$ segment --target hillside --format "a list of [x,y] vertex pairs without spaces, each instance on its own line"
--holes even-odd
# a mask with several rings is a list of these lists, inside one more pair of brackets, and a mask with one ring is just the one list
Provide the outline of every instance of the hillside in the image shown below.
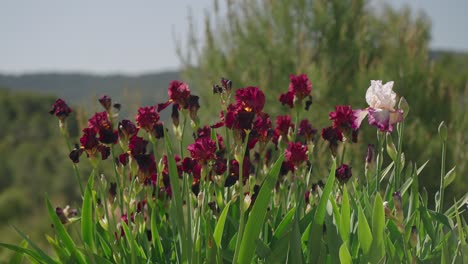
[[166,100],[168,83],[172,80],[180,78],[179,72],[173,71],[147,74],[133,76],[123,75],[100,75],[76,73],[46,73],[15,75],[10,75],[0,74],[0,87],[4,87],[12,91],[29,92],[51,95],[62,98],[71,104],[85,107],[88,113],[99,109],[95,99],[104,94],[111,96],[114,100],[123,104],[122,115],[133,114],[137,105],[153,105],[157,103]]

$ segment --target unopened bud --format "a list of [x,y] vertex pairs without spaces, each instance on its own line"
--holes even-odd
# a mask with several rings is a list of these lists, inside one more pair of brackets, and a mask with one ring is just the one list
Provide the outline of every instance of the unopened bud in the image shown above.
[[244,198],[243,208],[244,212],[249,208],[252,200],[251,201],[251,197],[248,193]]

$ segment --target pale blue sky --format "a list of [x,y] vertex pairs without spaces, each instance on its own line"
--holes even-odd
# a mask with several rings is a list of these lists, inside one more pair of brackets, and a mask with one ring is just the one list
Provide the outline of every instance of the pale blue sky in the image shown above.
[[[174,36],[185,43],[188,29],[187,9],[191,8],[199,33],[203,28],[203,13],[212,7],[212,0],[176,0],[172,1],[154,0],[69,0],[0,0],[0,73],[12,73],[58,71],[65,72],[73,71],[103,73],[129,73],[134,74],[179,68],[180,64],[175,51]],[[468,51],[468,15],[468,0],[453,0],[447,1],[425,0],[373,0],[375,6],[387,2],[398,8],[408,3],[414,10],[423,9],[432,20],[433,29],[431,47],[439,49],[448,49],[460,51]]]

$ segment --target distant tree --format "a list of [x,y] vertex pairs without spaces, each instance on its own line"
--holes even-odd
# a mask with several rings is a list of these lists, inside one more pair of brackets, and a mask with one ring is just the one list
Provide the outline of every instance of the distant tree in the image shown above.
[[[293,0],[283,1],[267,0],[247,1],[224,1],[225,9],[220,9],[218,1],[214,1],[214,12],[205,16],[204,39],[197,41],[195,31],[189,32],[189,41],[187,50],[178,49],[180,56],[185,65],[183,74],[198,90],[205,102],[217,100],[210,87],[222,77],[232,79],[235,87],[258,86],[267,91],[267,111],[274,115],[287,111],[277,103],[278,94],[287,90],[289,74],[307,73],[312,81],[314,102],[307,117],[319,128],[328,125],[328,113],[335,105],[350,104],[356,108],[365,106],[364,96],[371,79],[394,80],[397,93],[407,99],[411,108],[405,132],[411,145],[404,146],[406,158],[420,165],[428,159],[435,160],[440,159],[440,143],[436,134],[438,122],[444,120],[449,124],[454,137],[460,137],[468,127],[466,120],[461,127],[458,123],[460,107],[459,99],[462,89],[448,86],[452,81],[448,75],[439,73],[445,62],[434,61],[429,57],[430,21],[424,14],[414,15],[408,7],[397,11],[387,6],[375,8],[366,0]],[[439,169],[435,167],[438,162],[433,162],[423,177],[424,186],[433,191],[437,190]],[[460,144],[467,150],[467,142],[450,141],[449,165],[462,161],[457,158],[468,151],[459,149]],[[355,151],[353,162],[356,166],[361,166],[364,147]],[[204,103],[201,112],[220,113],[215,104]],[[366,136],[376,131],[364,128],[361,139],[365,142]],[[465,166],[460,175],[467,175]],[[461,181],[467,176],[461,176],[457,181]]]

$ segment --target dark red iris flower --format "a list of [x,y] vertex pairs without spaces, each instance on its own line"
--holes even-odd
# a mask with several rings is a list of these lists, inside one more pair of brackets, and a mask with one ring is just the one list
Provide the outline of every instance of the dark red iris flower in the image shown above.
[[168,95],[170,100],[174,102],[176,102],[180,105],[185,109],[185,105],[190,96],[190,91],[189,87],[186,83],[178,81],[179,80],[174,80],[170,82],[168,90]]
[[279,100],[282,104],[283,105],[287,105],[291,107],[292,109],[294,106],[294,92],[290,91],[287,92],[280,95]]
[[336,169],[335,176],[341,184],[343,184],[345,183],[351,178],[352,174],[351,167],[346,164],[342,164],[339,168]]
[[190,95],[188,99],[187,100],[187,108],[189,111],[190,118],[194,121],[198,120],[198,118],[197,114],[199,109],[200,109],[199,100],[199,96],[194,95]]
[[307,75],[305,74],[295,75],[291,74],[290,77],[289,91],[292,91],[296,97],[300,100],[301,100],[306,97],[309,96],[312,90],[312,85]]
[[[239,164],[237,160],[233,159],[234,160],[230,160],[229,169],[230,175],[227,176],[225,182],[225,187],[229,187],[235,184],[236,182],[239,178]],[[249,177],[251,171],[252,171],[253,167],[249,157],[244,157],[242,174],[243,182],[245,182]]]
[[144,138],[135,135],[130,139],[129,144],[129,149],[132,156],[133,156],[146,153],[146,147],[148,143],[148,141],[143,139]]
[[333,127],[338,128],[340,128],[342,131],[348,129],[352,128],[354,123],[355,123],[356,115],[355,117],[354,112],[350,106],[346,105],[342,106],[335,106],[335,111],[329,113],[329,120],[333,120]]
[[133,122],[125,119],[118,123],[118,130],[120,138],[124,138],[124,139],[128,140],[132,137],[137,134],[139,130]]
[[109,112],[112,106],[112,101],[110,97],[106,95],[101,96],[98,100],[99,100],[99,102],[104,109],[108,112]]
[[238,106],[242,109],[248,112],[260,113],[263,109],[265,102],[265,96],[263,92],[257,87],[245,87],[247,88],[242,88],[237,90],[235,95],[236,101],[237,106]]
[[253,126],[253,131],[258,139],[259,141],[264,142],[269,141],[273,134],[272,131],[272,123],[270,118],[268,114],[261,112],[263,113],[259,113],[254,121]]
[[310,106],[311,102],[311,97],[312,85],[307,75],[305,74],[296,75],[290,74],[290,83],[288,88],[288,92],[284,93],[280,95],[279,100],[283,105],[287,105],[292,108],[293,108],[296,100],[301,102],[304,98],[308,97],[310,98],[306,103],[306,110],[308,110]]
[[59,98],[59,99],[56,100],[52,106],[52,108],[49,112],[49,114],[54,115],[59,118],[59,120],[63,121],[69,116],[72,111],[73,110],[69,107],[65,101]]
[[206,164],[207,162],[216,158],[215,154],[217,149],[216,143],[212,140],[209,138],[203,137],[205,138],[200,138],[196,140],[193,144],[190,144],[187,148],[190,153],[191,157],[196,160],[200,163],[202,164]]
[[172,107],[171,117],[173,122],[173,125],[176,127],[180,126],[179,125],[180,120],[179,119],[179,105],[177,104],[173,104]]
[[157,111],[159,112],[163,110],[167,107],[172,103],[177,106],[177,108],[183,107],[181,108],[186,109],[188,108],[188,101],[191,95],[190,96],[190,91],[189,87],[186,83],[175,80],[174,80],[170,82],[168,89],[168,93],[169,99],[167,102],[163,103],[157,105]]
[[298,135],[302,137],[308,142],[312,141],[317,131],[307,119],[302,119],[299,125],[298,132],[297,130]]
[[99,132],[99,141],[105,144],[116,144],[118,140],[118,135],[119,137],[118,131],[114,130],[113,129],[112,124],[108,117],[108,113],[104,111],[105,112],[99,112],[94,114],[88,121],[88,126],[89,128],[95,130],[98,134]]
[[300,165],[304,162],[308,160],[307,149],[307,147],[299,142],[293,143],[294,142],[289,142],[287,147],[285,151],[285,161],[288,162],[292,162],[295,166],[299,166]]
[[326,128],[322,129],[322,138],[327,141],[329,142],[329,147],[335,157],[337,153],[338,141],[343,141],[343,135],[340,129],[331,126]]
[[144,129],[149,133],[153,132],[154,127],[157,123],[159,121],[160,117],[154,106],[149,106],[145,107],[140,107],[137,114],[136,118],[136,122],[139,127]]
[[88,157],[96,157],[99,152],[103,161],[108,158],[110,154],[110,148],[100,143],[97,137],[97,134],[95,130],[90,128],[84,128],[83,131],[83,135],[80,139],[80,146],[75,146],[75,149],[70,152],[69,158],[75,163],[79,163],[79,158],[83,152],[87,152],[86,153]]
[[155,161],[154,160],[154,156],[151,154],[138,154],[133,157],[136,161],[137,162],[139,175],[138,176],[139,182],[143,184],[149,182],[153,174],[157,174],[157,170]]
[[283,116],[277,116],[276,122],[276,126],[275,131],[279,132],[279,134],[283,136],[287,136],[289,132],[290,128],[292,130],[294,130],[295,125],[291,122],[291,118],[289,115],[285,115]]

